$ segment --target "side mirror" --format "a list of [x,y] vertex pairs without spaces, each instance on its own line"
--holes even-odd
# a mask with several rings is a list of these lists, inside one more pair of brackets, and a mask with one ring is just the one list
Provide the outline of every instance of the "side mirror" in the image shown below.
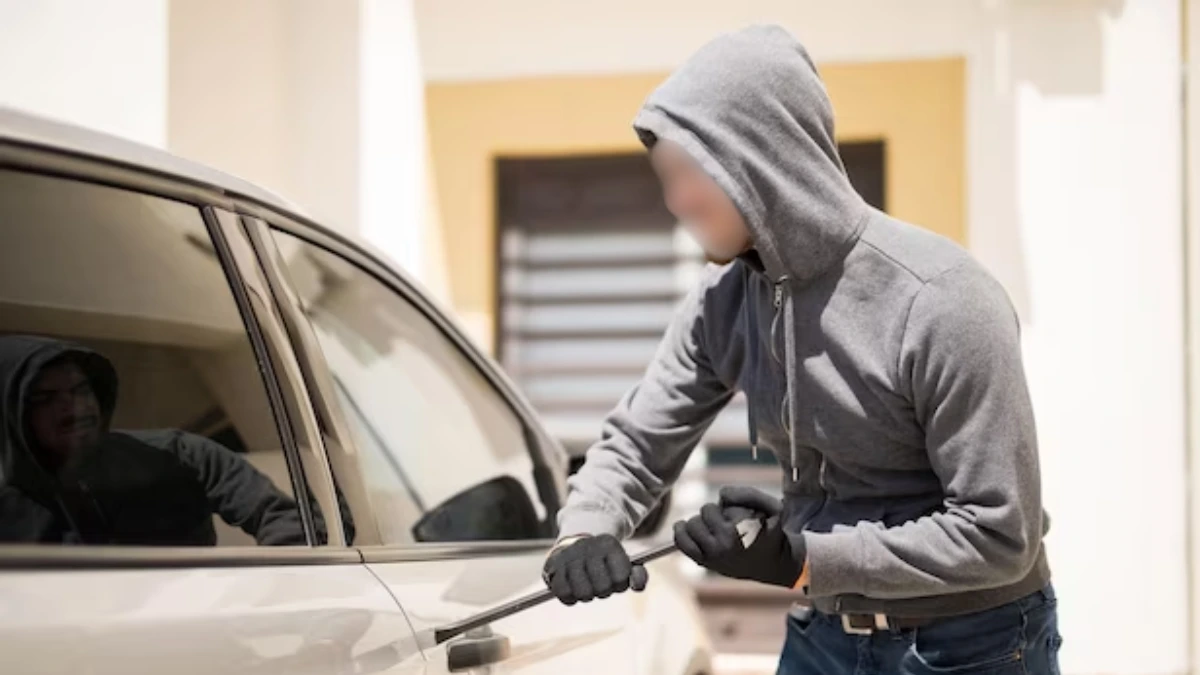
[[412,528],[414,539],[419,542],[447,542],[534,539],[541,538],[543,529],[531,498],[525,488],[512,476],[499,476],[463,491],[427,512]]

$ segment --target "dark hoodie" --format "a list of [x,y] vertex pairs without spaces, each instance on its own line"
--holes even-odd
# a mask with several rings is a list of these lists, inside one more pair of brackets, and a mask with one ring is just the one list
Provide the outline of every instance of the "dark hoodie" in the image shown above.
[[[178,430],[114,431],[108,430],[117,399],[117,375],[108,359],[86,348],[51,339],[28,336],[0,337],[0,384],[3,431],[0,448],[0,541],[138,545],[212,546],[216,543],[212,514],[248,533],[261,545],[302,545],[307,544],[296,502],[234,452],[206,438]],[[45,366],[66,360],[76,364],[87,376],[100,406],[103,432],[95,444],[54,471],[42,460],[30,434],[25,406],[29,388]]]
[[779,27],[756,27],[717,38],[694,55],[649,97],[633,125],[647,146],[665,138],[680,144],[730,197],[750,228],[755,254],[710,270],[678,312],[645,376],[606,420],[602,436],[575,477],[560,522],[562,535],[605,532],[626,536],[678,476],[693,446],[737,390],[744,391],[750,407],[750,440],[774,450],[784,469],[783,489],[787,527],[805,532],[811,575],[810,595],[821,611],[881,612],[897,616],[941,616],[986,609],[1037,591],[1048,582],[1036,438],[1020,353],[1018,321],[1002,287],[955,243],[872,210],[852,189],[837,153],[831,108],[822,83],[804,48]]

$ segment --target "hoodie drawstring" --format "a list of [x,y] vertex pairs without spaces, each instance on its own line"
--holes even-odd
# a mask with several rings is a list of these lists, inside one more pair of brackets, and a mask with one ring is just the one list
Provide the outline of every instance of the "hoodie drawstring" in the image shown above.
[[757,430],[753,412],[753,406],[749,404],[749,400],[747,398],[747,408],[749,435],[752,454],[752,459],[756,462],[758,457],[757,436]]

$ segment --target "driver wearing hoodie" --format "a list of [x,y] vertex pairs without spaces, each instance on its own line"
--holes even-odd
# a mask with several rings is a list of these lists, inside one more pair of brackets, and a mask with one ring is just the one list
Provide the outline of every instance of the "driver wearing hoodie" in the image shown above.
[[93,350],[52,339],[32,336],[0,336],[0,422],[4,423],[0,446],[0,542],[175,546],[215,546],[214,513],[254,537],[259,545],[307,545],[296,502],[240,456],[212,440],[179,430],[112,431],[109,427],[117,399],[117,373],[108,359]]
[[[633,567],[620,544],[678,477],[691,451],[720,411],[739,390],[748,398],[750,445],[774,452],[782,469],[781,500],[752,488],[730,487],[692,519],[675,524],[675,542],[686,556],[716,573],[794,589],[798,603],[788,617],[780,674],[979,672],[1057,673],[1058,636],[1054,596],[1043,544],[1049,521],[1043,513],[1034,422],[1021,359],[1018,320],[1003,288],[966,252],[953,242],[872,209],[852,189],[836,149],[831,106],[815,67],[801,44],[779,27],[757,27],[719,37],[695,54],[649,97],[633,124],[662,183],[666,204],[713,258],[731,262],[710,268],[675,316],[647,372],[604,422],[601,439],[590,449],[559,516],[560,540],[545,562],[546,584],[569,605],[646,585],[646,570]],[[745,549],[733,519],[748,508],[758,514],[765,528]]]

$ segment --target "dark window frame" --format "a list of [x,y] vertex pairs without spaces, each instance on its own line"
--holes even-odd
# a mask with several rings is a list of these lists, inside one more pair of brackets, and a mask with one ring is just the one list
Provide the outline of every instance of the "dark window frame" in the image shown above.
[[[0,168],[19,172],[111,188],[166,199],[194,207],[201,218],[243,323],[276,426],[293,423],[285,411],[275,409],[272,392],[282,397],[276,369],[268,354],[259,350],[262,344],[251,337],[256,332],[261,339],[261,327],[243,295],[246,291],[233,261],[214,209],[233,210],[234,204],[225,193],[180,179],[106,161],[101,158],[82,157],[55,150],[7,143],[0,138]],[[338,564],[361,561],[361,555],[349,556],[314,545],[310,511],[304,524],[308,545],[289,547],[165,547],[149,549],[114,546],[30,546],[0,544],[0,568],[37,569],[44,567],[55,568],[220,566],[235,564],[246,566],[311,563]],[[295,475],[296,467],[292,462],[299,448],[287,446],[287,437],[281,433],[280,442],[283,447],[290,477]],[[301,507],[302,520],[307,510]]]

